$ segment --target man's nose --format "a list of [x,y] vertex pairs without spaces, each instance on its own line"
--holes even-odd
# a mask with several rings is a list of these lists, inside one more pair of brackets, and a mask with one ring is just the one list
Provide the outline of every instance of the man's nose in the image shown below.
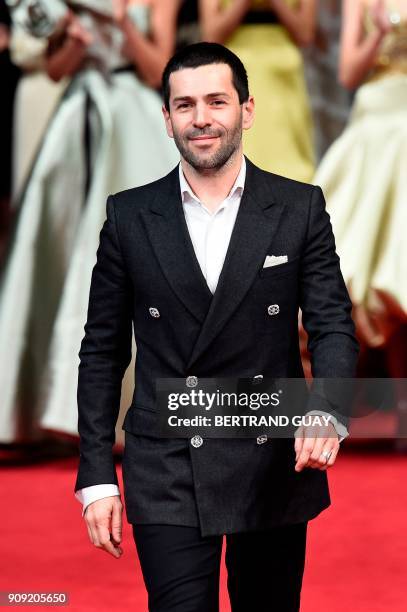
[[196,105],[194,115],[193,122],[196,127],[202,128],[212,123],[210,112],[206,105]]

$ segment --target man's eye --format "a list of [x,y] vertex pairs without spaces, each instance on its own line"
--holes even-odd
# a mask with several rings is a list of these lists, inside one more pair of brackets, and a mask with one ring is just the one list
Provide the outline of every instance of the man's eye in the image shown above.
[[214,99],[213,104],[217,105],[221,105],[225,103],[224,100],[215,100]]
[[181,103],[183,104],[179,104],[177,108],[179,109],[186,108],[191,105],[187,104],[189,103]]

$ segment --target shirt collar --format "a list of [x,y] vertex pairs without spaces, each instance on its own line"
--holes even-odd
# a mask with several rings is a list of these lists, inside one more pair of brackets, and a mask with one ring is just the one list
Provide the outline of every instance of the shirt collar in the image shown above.
[[[181,192],[182,202],[184,203],[192,200],[200,204],[198,197],[194,194],[189,184],[186,179],[183,171],[181,161],[179,164],[179,179]],[[243,193],[246,175],[246,163],[244,155],[242,155],[242,161],[240,169],[235,181],[228,195],[225,199],[226,200],[232,197],[235,193],[239,193],[239,197]]]

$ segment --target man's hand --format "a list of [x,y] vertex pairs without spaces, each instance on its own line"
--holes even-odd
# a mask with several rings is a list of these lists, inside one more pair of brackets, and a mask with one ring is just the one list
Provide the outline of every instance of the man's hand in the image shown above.
[[[295,433],[295,442],[296,460],[295,471],[299,472],[306,467],[316,468],[323,471],[334,465],[340,445],[336,430],[331,422],[326,426],[317,426],[299,427]],[[326,456],[322,455],[323,452],[332,452],[327,462]]]
[[121,557],[123,550],[117,545],[121,543],[122,523],[122,516],[123,506],[119,496],[115,495],[97,500],[88,505],[85,511],[84,516],[87,526],[90,540],[96,547],[104,550],[117,558]]

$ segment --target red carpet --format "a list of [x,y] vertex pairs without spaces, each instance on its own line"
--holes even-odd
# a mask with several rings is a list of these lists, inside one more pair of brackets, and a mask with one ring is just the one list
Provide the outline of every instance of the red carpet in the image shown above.
[[[387,453],[362,453],[345,449],[330,473],[330,486],[333,505],[310,524],[301,612],[339,612],[347,609],[353,612],[403,612],[406,608],[407,520],[407,458]],[[69,611],[113,610],[143,612],[147,610],[145,591],[130,527],[125,519],[124,525],[123,556],[119,561],[90,545],[85,524],[81,518],[80,505],[73,496],[77,459],[61,459],[39,465],[2,468],[2,519],[0,591],[25,591],[68,592],[70,599]],[[225,571],[223,566],[221,588],[222,612],[230,611],[226,595]],[[50,608],[37,606],[37,610]]]

